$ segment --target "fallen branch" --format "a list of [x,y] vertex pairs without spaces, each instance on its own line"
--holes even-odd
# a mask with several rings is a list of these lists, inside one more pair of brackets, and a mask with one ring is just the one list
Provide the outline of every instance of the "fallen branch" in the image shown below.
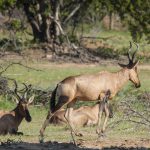
[[[136,123],[138,125],[144,125],[149,128],[150,128],[150,113],[149,109],[150,101],[148,99],[144,101],[143,100],[142,96],[137,97],[129,96],[131,97],[126,97],[122,102],[121,100],[121,104],[119,106],[122,111],[123,111],[124,115],[124,121],[133,122],[131,123]],[[139,110],[138,106],[141,107]],[[144,94],[145,93],[141,94],[144,95]],[[138,103],[137,105],[135,104]]]
[[83,39],[96,39],[94,40],[98,39],[107,40],[113,38],[115,36],[105,37],[94,37],[86,36],[88,37],[83,37],[79,38],[82,40]]
[[[33,68],[25,65],[19,62],[15,62],[8,64],[0,73],[0,77],[4,72],[8,71],[6,70],[8,69],[12,66],[15,65],[19,65],[31,70],[39,71],[43,71],[42,70]],[[1,68],[3,68],[2,65]]]

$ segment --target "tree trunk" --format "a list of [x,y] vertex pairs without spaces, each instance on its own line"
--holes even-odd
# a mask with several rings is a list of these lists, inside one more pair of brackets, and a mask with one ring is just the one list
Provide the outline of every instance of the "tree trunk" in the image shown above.
[[29,22],[31,26],[34,38],[34,41],[38,40],[40,42],[50,42],[50,28],[49,30],[50,24],[50,18],[49,20],[47,16],[46,16],[44,12],[45,12],[45,7],[46,9],[44,1],[39,1],[39,4],[37,6],[37,12],[36,17],[30,10],[30,3],[25,3],[23,4],[25,13]]
[[52,13],[54,17],[54,19],[51,24],[51,35],[55,43],[56,41],[59,42],[60,30],[56,22],[56,21],[60,23],[59,20],[60,7],[60,3],[59,0],[51,0]]
[[113,14],[114,13],[110,12],[109,17],[109,30],[112,30],[113,28],[113,23],[114,25],[113,20]]
[[40,15],[41,13],[42,22],[40,27],[42,36],[42,41],[45,42],[49,42],[50,40],[50,20],[47,14],[45,14],[45,11],[46,5],[45,1],[39,1],[39,7],[40,5],[39,9]]
[[34,38],[34,40],[41,40],[42,36],[41,35],[40,28],[38,22],[35,20],[34,15],[29,9],[30,5],[28,3],[24,3],[23,5],[24,7],[24,11],[30,24],[31,25]]

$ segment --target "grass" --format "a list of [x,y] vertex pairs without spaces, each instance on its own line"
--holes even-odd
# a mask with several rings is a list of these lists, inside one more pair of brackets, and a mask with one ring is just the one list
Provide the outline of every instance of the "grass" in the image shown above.
[[[53,89],[56,84],[57,83],[66,77],[71,75],[75,75],[85,73],[90,73],[97,72],[103,70],[116,71],[120,69],[114,66],[90,65],[77,65],[69,64],[71,65],[64,64],[60,65],[43,62],[44,63],[28,63],[27,65],[34,68],[43,70],[41,71],[30,70],[18,65],[13,66],[6,71],[3,75],[9,77],[14,78],[20,83],[24,82],[33,84],[35,86],[41,87],[45,89],[49,88]],[[47,109],[43,107],[30,106],[30,112],[33,119],[31,123],[27,123],[25,120],[20,126],[18,130],[24,132],[24,136],[0,136],[0,141],[7,141],[8,138],[17,141],[38,142],[39,140],[39,131],[44,120],[45,120],[47,113]],[[131,138],[149,138],[149,132],[141,126],[137,133],[132,124],[125,123],[121,123],[121,124],[113,129],[108,131],[108,137],[111,138],[115,137],[118,138]],[[150,82],[149,78],[150,70],[146,70],[140,69],[140,76],[142,87],[139,89],[135,89],[131,87],[131,84],[127,84],[120,93],[116,97],[115,102],[121,100],[124,95],[130,91],[134,94],[135,93],[146,91],[150,91]],[[45,136],[45,141],[51,140],[54,141],[70,141],[71,137],[67,126],[62,126],[56,127],[51,125],[46,129]],[[95,127],[88,127],[79,129],[85,134],[84,139],[86,140],[95,140],[97,137],[95,133]],[[8,101],[6,97],[0,96],[0,109],[5,109],[10,110],[15,107],[15,103]],[[110,123],[117,120],[120,116],[118,112],[116,112],[115,117],[109,121]],[[78,106],[86,105],[89,103],[79,103]],[[3,67],[7,64],[3,63]],[[93,103],[89,104],[93,106]]]
[[3,97],[2,95],[0,98],[0,109],[2,109],[9,110],[14,108],[15,107],[15,103],[11,102],[7,100],[7,96]]
[[[10,139],[16,141],[33,142],[33,143],[38,142],[39,142],[40,137],[39,136],[39,131],[43,122],[46,117],[47,111],[43,108],[38,108],[31,106],[30,108],[30,112],[33,119],[31,123],[27,123],[26,121],[23,121],[19,128],[19,131],[23,132],[25,134],[22,136],[9,136],[11,135],[4,136],[0,136],[0,141],[7,141],[7,139]],[[134,125],[130,124],[125,122],[117,126],[113,129],[109,129],[106,133],[107,133],[108,138],[112,139],[116,138],[127,139],[131,139],[129,138],[135,139],[144,138],[148,138],[149,136],[148,130],[147,130],[143,127],[139,130],[138,128],[138,133],[136,128],[134,128]],[[45,142],[51,140],[51,141],[68,142],[71,140],[70,132],[67,126],[56,126],[50,125],[46,128],[44,140]],[[78,130],[82,132],[84,135],[83,139],[86,141],[94,141],[97,139],[97,135],[95,133],[96,127],[87,127],[83,128],[78,128]],[[113,122],[113,121],[117,120],[117,116],[115,116],[113,120],[112,118],[109,122]],[[77,137],[77,139],[81,139],[79,138]]]
[[[47,63],[43,64],[26,64],[29,66],[34,68],[41,69],[41,71],[27,70],[26,68],[16,65],[7,70],[4,74],[5,76],[9,77],[14,78],[19,82],[31,83],[32,84],[36,86],[39,86],[43,88],[53,87],[55,84],[63,79],[68,76],[82,74],[82,73],[86,73],[97,72],[103,70],[105,67],[107,70],[107,67],[103,66],[90,67],[90,69],[89,70],[89,66],[79,67],[73,67],[67,66],[69,67],[63,67],[55,65],[54,66],[50,65]],[[109,70],[114,70],[114,68],[109,68]]]
[[[100,37],[105,38],[109,38],[106,41],[106,43],[117,49],[121,49],[129,47],[129,41],[132,41],[132,38],[129,31],[122,31],[110,30],[112,31],[108,30],[102,30],[99,32],[97,32],[97,36]],[[142,38],[139,44],[140,44],[140,51],[146,51],[147,51],[147,53],[150,48],[150,44],[146,44],[145,38],[143,36],[143,40]],[[90,33],[89,34],[90,36]]]
[[[104,58],[113,58],[111,59],[117,58],[121,55],[127,54],[126,53],[129,48],[129,41],[132,41],[132,36],[131,38],[130,32],[126,31],[104,30],[100,30],[99,28],[98,32],[95,28],[83,36],[97,37],[101,39],[97,39],[93,40],[91,39],[86,42],[85,42],[84,46],[85,45],[89,48],[96,50],[99,55]],[[139,51],[137,52],[138,56],[141,60],[143,62],[149,62],[150,54],[150,44],[147,43],[145,39],[145,37],[143,37],[139,43],[138,41],[139,47]],[[136,47],[133,43],[133,50],[137,49],[136,48]]]

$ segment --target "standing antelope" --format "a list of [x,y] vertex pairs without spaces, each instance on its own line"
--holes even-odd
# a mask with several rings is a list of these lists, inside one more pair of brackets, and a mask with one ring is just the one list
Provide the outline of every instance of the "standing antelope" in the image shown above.
[[[40,131],[40,134],[42,138],[46,127],[48,126],[50,118],[60,109],[65,105],[67,105],[67,108],[65,113],[65,117],[71,129],[71,136],[73,132],[76,135],[80,136],[81,134],[76,132],[74,128],[74,126],[72,122],[72,117],[73,107],[77,100],[78,101],[88,101],[103,100],[106,92],[109,90],[111,94],[108,99],[112,99],[121,89],[125,84],[127,81],[131,81],[135,86],[137,88],[141,87],[140,86],[140,81],[138,77],[137,69],[138,61],[134,62],[134,58],[136,53],[138,49],[138,45],[136,43],[137,49],[133,54],[131,59],[130,55],[129,52],[130,52],[132,47],[132,43],[130,41],[130,47],[127,54],[129,61],[128,65],[119,64],[122,68],[120,71],[113,73],[105,71],[100,72],[92,74],[86,74],[74,76],[71,76],[64,79],[64,80],[57,84],[57,86],[54,90],[52,94],[50,102],[51,104],[50,108],[51,110],[48,114],[46,119]],[[103,133],[105,130],[106,123],[109,115],[109,112],[107,111],[102,130],[100,131],[100,125],[102,113],[102,109],[99,109],[99,117],[97,131],[98,134]],[[56,98],[56,96],[58,100],[57,104],[55,104]]]
[[32,119],[28,110],[28,105],[34,100],[34,96],[31,96],[28,101],[26,97],[27,93],[28,90],[26,85],[26,90],[23,96],[20,96],[17,92],[17,84],[15,81],[15,93],[17,97],[16,98],[17,105],[16,108],[15,108],[11,111],[0,111],[0,135],[5,135],[9,133],[10,134],[24,134],[21,132],[17,132],[18,130],[18,128],[24,118],[28,122],[32,121],[30,120]]

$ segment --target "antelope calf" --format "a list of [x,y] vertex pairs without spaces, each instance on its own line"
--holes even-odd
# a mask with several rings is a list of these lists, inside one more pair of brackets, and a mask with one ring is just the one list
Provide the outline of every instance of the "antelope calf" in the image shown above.
[[[24,118],[28,122],[30,122],[32,118],[31,117],[28,109],[28,105],[34,100],[34,96],[30,97],[29,100],[27,100],[26,95],[28,93],[24,92],[26,93],[21,97],[17,92],[17,87],[15,89],[15,93],[17,97],[16,98],[17,105],[16,108],[15,108],[11,111],[2,111],[1,109],[0,114],[0,135],[5,135],[9,133],[10,134],[24,134],[21,132],[17,132],[18,130],[18,128]],[[16,81],[15,84],[17,86]]]
[[[134,59],[136,52],[139,48],[137,44],[136,43],[137,49],[133,54],[131,58],[129,52],[130,52],[132,47],[132,43],[130,41],[130,49],[129,49],[127,54],[129,62],[127,65],[122,64],[118,64],[122,67],[122,69],[118,71],[113,73],[106,71],[90,74],[84,74],[75,76],[71,76],[66,78],[62,81],[58,83],[52,94],[50,102],[51,103],[50,108],[50,112],[47,116],[45,121],[40,131],[40,134],[43,140],[43,137],[45,129],[49,123],[50,118],[59,110],[65,105],[67,105],[67,108],[65,113],[65,117],[71,129],[71,135],[75,134],[80,136],[81,134],[76,132],[74,128],[74,124],[72,123],[72,119],[73,107],[77,100],[78,101],[102,101],[105,106],[106,109],[107,105],[106,101],[104,100],[105,94],[108,90],[110,91],[111,95],[109,96],[109,100],[111,100],[122,88],[128,81],[130,81],[134,84],[136,88],[140,88],[140,81],[138,75],[137,69],[138,61],[134,61]],[[100,130],[100,126],[102,114],[102,109],[99,109],[99,117],[98,121],[97,132],[99,135],[105,131],[105,125],[107,121],[109,116],[109,112],[107,111],[102,130]],[[56,104],[56,100],[57,98],[57,102]]]
[[[98,122],[99,107],[99,103],[101,102],[96,103],[94,106],[84,106],[77,109],[74,109],[72,113],[71,120],[72,118],[72,123],[76,126],[89,126],[96,125]],[[66,118],[65,117],[65,109],[60,109],[62,110],[58,110],[51,118],[49,123],[51,124],[58,125],[66,124],[67,122]],[[109,112],[109,117],[112,118],[112,112],[110,106],[108,107],[110,114]],[[104,109],[103,110],[106,116],[106,113]]]

